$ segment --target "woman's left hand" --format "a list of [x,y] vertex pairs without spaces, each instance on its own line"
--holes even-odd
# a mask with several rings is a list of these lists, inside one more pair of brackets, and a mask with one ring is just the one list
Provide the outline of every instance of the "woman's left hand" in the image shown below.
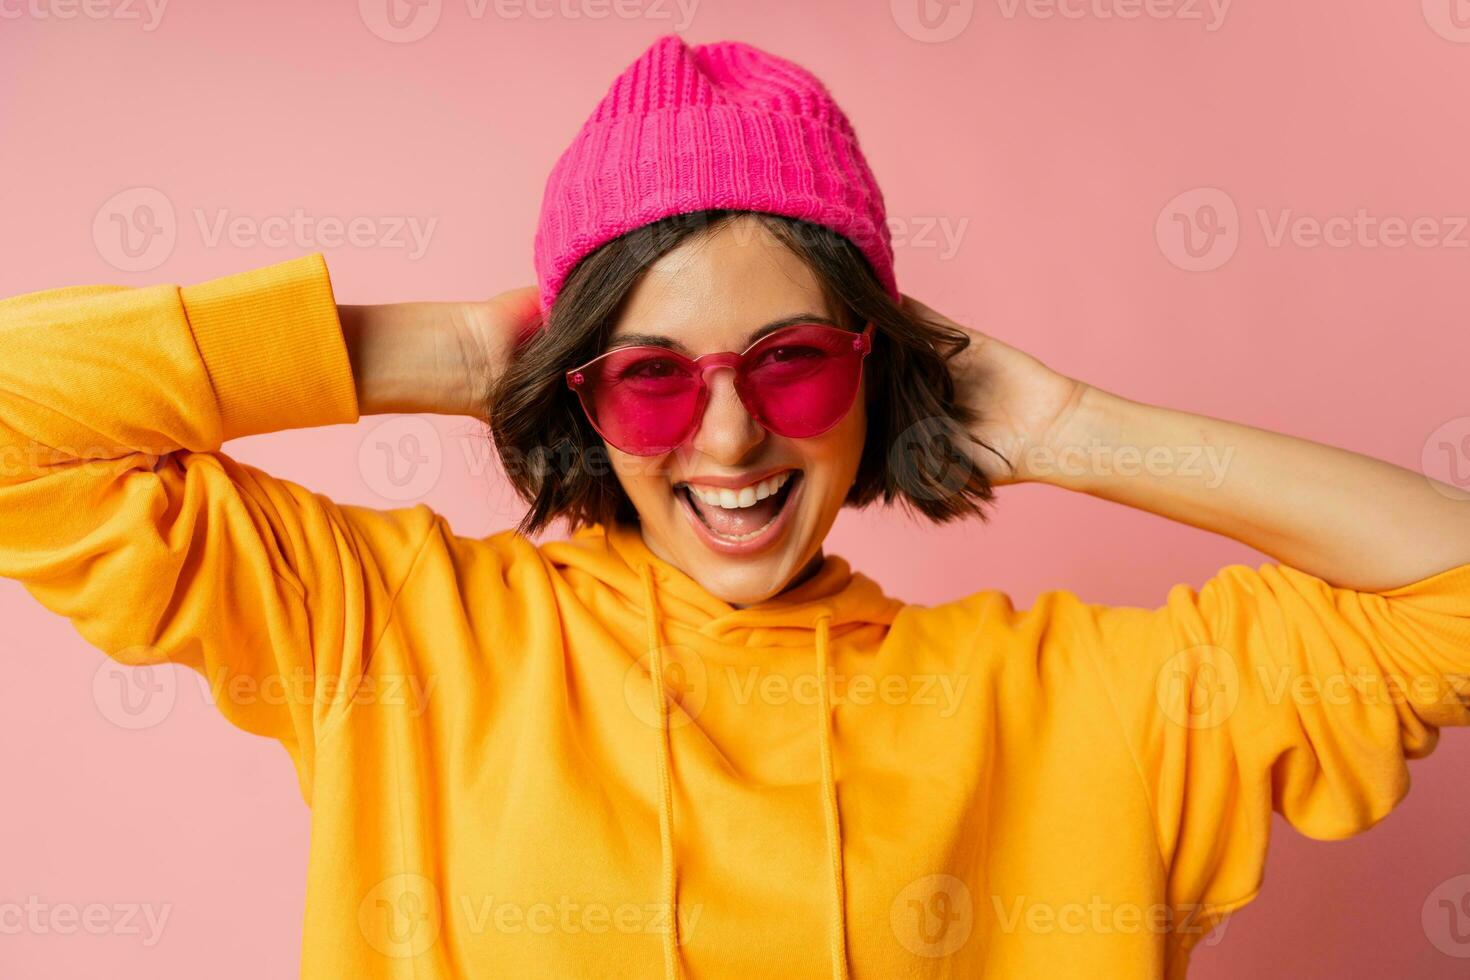
[[951,361],[957,400],[977,414],[970,432],[996,452],[973,446],[971,456],[993,484],[1035,481],[1083,492],[1233,538],[1289,565],[1342,587],[1381,592],[1470,561],[1470,513],[1464,491],[1410,470],[1354,452],[1250,426],[1133,401],[1053,372],[1038,360],[991,337],[963,327],[906,296],[908,307],[924,318],[965,331],[972,343]]
[[1035,478],[1026,464],[1038,448],[1050,445],[1072,415],[1087,386],[1054,371],[1034,357],[991,337],[957,323],[905,294],[905,307],[925,319],[965,332],[972,343],[950,362],[958,402],[973,412],[976,419],[970,433],[984,445],[971,446],[972,458],[993,486],[1021,482]]

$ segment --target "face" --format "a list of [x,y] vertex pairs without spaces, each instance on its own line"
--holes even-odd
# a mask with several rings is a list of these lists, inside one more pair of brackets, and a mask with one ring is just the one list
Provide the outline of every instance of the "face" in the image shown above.
[[[605,444],[619,482],[639,513],[643,539],[653,553],[691,576],[712,594],[738,607],[772,597],[811,572],[822,561],[821,544],[838,514],[857,473],[867,428],[861,390],[842,421],[818,436],[796,440],[767,431],[752,418],[734,389],[734,371],[720,370],[708,375],[709,399],[697,429],[682,445],[658,457],[633,456]],[[771,325],[791,321],[838,324],[811,269],[756,219],[742,216],[707,235],[687,240],[651,265],[627,298],[608,347],[658,343],[695,358],[706,353],[745,350]]]

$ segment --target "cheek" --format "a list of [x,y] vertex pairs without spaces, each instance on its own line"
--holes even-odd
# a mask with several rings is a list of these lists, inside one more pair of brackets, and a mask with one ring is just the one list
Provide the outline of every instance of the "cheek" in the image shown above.
[[826,496],[840,506],[859,469],[866,438],[866,413],[860,401],[836,427],[802,447],[806,460],[804,464],[810,475],[817,477],[827,489]]
[[641,513],[668,498],[669,482],[668,478],[669,468],[668,456],[644,457],[629,455],[604,444],[614,474],[628,497]]

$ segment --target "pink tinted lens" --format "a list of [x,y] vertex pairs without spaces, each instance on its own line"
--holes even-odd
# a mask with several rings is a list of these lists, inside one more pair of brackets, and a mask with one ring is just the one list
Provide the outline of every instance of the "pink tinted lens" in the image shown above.
[[611,351],[596,363],[593,375],[578,390],[584,407],[595,426],[607,441],[622,451],[637,455],[652,455],[670,450],[681,443],[688,434],[699,408],[701,389],[699,375],[686,360],[670,353],[650,351],[645,347]]
[[746,354],[741,393],[750,409],[767,429],[791,438],[805,438],[817,435],[836,425],[851,407],[860,383],[862,358],[856,343],[860,335],[829,327],[809,326],[792,328],[771,335]]

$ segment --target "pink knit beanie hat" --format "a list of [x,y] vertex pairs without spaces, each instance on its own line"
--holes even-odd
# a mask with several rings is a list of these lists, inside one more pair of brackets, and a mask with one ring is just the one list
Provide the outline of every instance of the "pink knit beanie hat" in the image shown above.
[[535,263],[543,315],[549,311],[568,274],[583,257],[619,235],[667,216],[717,208],[766,212],[805,220],[831,229],[850,239],[868,259],[881,285],[898,301],[884,201],[850,123],[819,79],[800,66],[743,43],[728,41],[690,47],[676,34],[661,37],[621,74],[553,168],[545,190],[535,242]]

